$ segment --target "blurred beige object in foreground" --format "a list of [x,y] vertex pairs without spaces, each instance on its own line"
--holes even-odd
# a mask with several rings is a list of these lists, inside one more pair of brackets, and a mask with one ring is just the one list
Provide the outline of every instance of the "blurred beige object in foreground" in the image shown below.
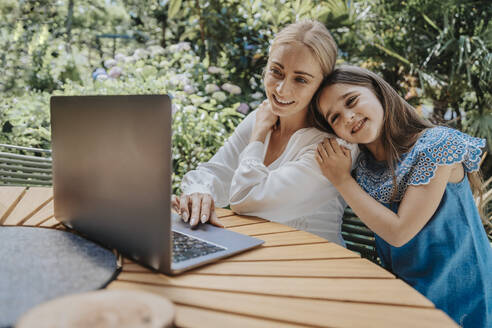
[[141,328],[154,328],[173,327],[175,312],[173,304],[164,297],[140,291],[120,290],[101,290],[62,297],[42,304],[32,309],[22,316],[15,327],[20,328],[56,328],[60,327],[80,328],[84,327],[99,328],[111,328],[115,327],[122,328],[136,327]]

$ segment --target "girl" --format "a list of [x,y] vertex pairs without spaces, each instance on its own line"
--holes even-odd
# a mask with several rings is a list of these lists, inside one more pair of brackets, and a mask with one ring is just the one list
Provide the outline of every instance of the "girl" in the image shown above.
[[[288,26],[277,34],[272,43],[264,76],[264,84],[267,101],[244,119],[224,145],[210,161],[199,165],[197,169],[186,174],[181,185],[183,192],[180,198],[173,197],[173,206],[181,213],[183,220],[195,226],[200,222],[221,225],[215,214],[215,206],[229,206],[237,213],[257,216],[273,221],[279,222],[314,233],[336,243],[344,244],[340,231],[342,215],[346,204],[331,183],[324,178],[314,159],[317,144],[329,135],[315,128],[308,110],[311,99],[323,80],[333,69],[337,53],[336,44],[323,24],[315,21],[302,21]],[[357,150],[354,146],[354,157]]]
[[479,170],[481,148],[485,146],[485,140],[471,137],[454,129],[432,125],[419,117],[411,106],[407,103],[383,80],[375,74],[364,69],[352,67],[342,67],[334,71],[325,81],[313,101],[317,123],[346,141],[360,145],[361,151],[353,178],[350,173],[352,159],[347,151],[335,141],[326,139],[318,146],[316,159],[324,175],[339,191],[348,204],[365,224],[375,232],[377,250],[384,266],[423,294],[464,327],[492,327],[492,250],[482,225],[469,183],[474,178],[471,172]]

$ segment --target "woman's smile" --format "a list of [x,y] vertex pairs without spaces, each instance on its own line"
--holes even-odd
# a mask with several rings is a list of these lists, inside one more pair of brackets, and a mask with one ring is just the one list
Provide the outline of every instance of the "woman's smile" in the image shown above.
[[316,58],[308,47],[299,42],[295,42],[287,44],[281,44],[272,49],[265,74],[264,80],[265,92],[271,104],[273,113],[280,117],[293,117],[297,115],[305,115],[310,101],[323,78],[322,69]]
[[274,103],[278,105],[279,106],[286,106],[290,105],[294,103],[294,101],[285,100],[279,97],[274,94],[272,94],[272,97],[274,101]]

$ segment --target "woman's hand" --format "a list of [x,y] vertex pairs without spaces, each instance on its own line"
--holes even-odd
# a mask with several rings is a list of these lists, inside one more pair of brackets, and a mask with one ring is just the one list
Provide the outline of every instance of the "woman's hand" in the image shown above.
[[264,100],[260,105],[256,113],[256,120],[252,135],[249,142],[256,141],[264,142],[268,133],[277,122],[279,117],[272,112],[270,103],[268,100]]
[[213,197],[209,194],[203,193],[194,193],[189,195],[182,194],[179,198],[175,195],[172,195],[171,204],[173,210],[180,214],[183,221],[186,222],[190,221],[190,226],[194,227],[198,225],[199,222],[204,223],[209,222],[214,225],[220,227],[224,227],[224,226],[217,217],[215,210]]
[[317,147],[316,159],[324,176],[336,187],[351,178],[350,172],[352,159],[350,150],[340,146],[335,138],[325,138]]

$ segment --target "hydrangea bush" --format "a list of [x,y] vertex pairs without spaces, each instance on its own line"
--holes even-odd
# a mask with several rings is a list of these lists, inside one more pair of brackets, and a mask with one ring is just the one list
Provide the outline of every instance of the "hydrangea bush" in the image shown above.
[[[64,84],[60,90],[55,91],[53,95],[107,95],[130,94],[169,94],[172,100],[173,112],[173,192],[179,192],[179,185],[183,174],[194,168],[201,162],[207,161],[215,153],[245,116],[261,102],[262,91],[257,83],[257,91],[252,94],[244,94],[240,87],[228,81],[228,73],[225,69],[208,65],[200,60],[192,51],[187,43],[181,43],[164,49],[157,46],[152,46],[145,49],[137,49],[132,55],[118,54],[104,61],[104,67],[97,68],[90,74],[81,74],[81,83],[71,82]],[[2,99],[0,117],[2,128],[0,142],[42,148],[50,148],[49,93],[28,91],[22,96],[13,96]]]

